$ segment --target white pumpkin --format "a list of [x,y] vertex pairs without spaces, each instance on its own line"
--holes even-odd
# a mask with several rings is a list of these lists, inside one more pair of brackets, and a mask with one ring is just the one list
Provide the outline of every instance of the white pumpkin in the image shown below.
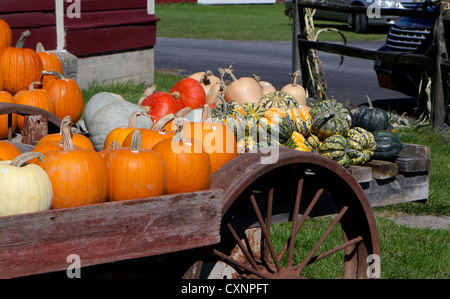
[[[145,111],[139,106],[124,100],[125,101],[118,101],[104,106],[95,113],[91,120],[90,125],[89,133],[92,144],[93,143],[95,150],[99,151],[103,149],[105,140],[108,134],[114,129],[118,127],[127,126],[132,113],[138,111],[145,114]],[[148,117],[139,117],[136,121],[136,127],[141,128],[151,128],[153,124],[152,120],[149,115]]]
[[119,95],[114,93],[108,92],[99,92],[90,98],[86,104],[83,111],[83,119],[87,130],[89,131],[92,118],[97,111],[106,105],[113,103],[117,101],[126,101]]
[[27,152],[18,156],[12,161],[0,161],[0,216],[4,216],[35,212],[47,210],[51,208],[53,191],[50,179],[46,172],[39,166],[35,164],[24,164],[29,160],[41,157],[44,155],[38,152]]

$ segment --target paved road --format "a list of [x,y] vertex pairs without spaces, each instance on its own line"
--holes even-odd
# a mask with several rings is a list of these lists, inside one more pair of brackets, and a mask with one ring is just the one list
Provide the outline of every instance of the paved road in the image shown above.
[[[155,68],[175,70],[180,74],[185,75],[209,69],[216,73],[219,67],[227,67],[233,63],[233,69],[237,77],[246,76],[257,74],[263,80],[271,82],[278,90],[290,81],[292,70],[291,59],[292,55],[291,42],[232,41],[217,40],[158,38],[155,47]],[[343,64],[339,66],[340,59],[339,55],[317,52],[322,62],[328,87],[327,92],[328,96],[333,97],[343,102],[348,102],[355,106],[366,102],[366,94],[374,101],[392,100],[399,101],[409,100],[407,96],[390,90],[379,88],[373,66],[373,61],[348,57],[344,58]],[[349,43],[353,46],[371,49],[378,49],[384,41],[374,42],[355,42]]]

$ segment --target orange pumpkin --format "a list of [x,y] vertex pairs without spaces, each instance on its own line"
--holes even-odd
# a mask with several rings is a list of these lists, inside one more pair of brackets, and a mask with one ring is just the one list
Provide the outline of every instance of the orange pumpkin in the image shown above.
[[201,190],[209,189],[211,182],[211,164],[209,156],[200,141],[193,139],[188,140],[184,138],[182,130],[178,130],[177,135],[170,139],[165,139],[157,143],[152,150],[159,154],[164,161],[167,171],[167,183],[166,194],[182,193],[187,192],[193,192]]
[[219,123],[215,123],[211,121],[211,110],[208,104],[205,104],[203,108],[202,122],[185,122],[184,127],[184,136],[188,139],[196,139],[202,142],[210,158],[211,164],[211,173],[213,173],[230,160],[238,156],[237,143],[233,131],[226,125]]
[[[40,57],[42,61],[43,65],[43,71],[48,72],[56,72],[60,74],[63,72],[62,65],[57,55],[49,51],[46,51],[43,46],[42,43],[38,42],[36,46],[36,51],[37,53]],[[53,79],[55,79],[58,77],[54,74],[44,73],[42,76],[41,80],[44,86],[49,80]]]
[[76,82],[72,79],[68,78],[64,78],[61,74],[54,72],[42,72],[45,74],[54,74],[58,77],[56,79],[52,79],[48,81],[43,83],[43,89],[49,93],[53,99],[55,104],[55,115],[62,119],[66,116],[71,116],[72,122],[76,123],[82,115],[84,106],[82,92],[80,88]]
[[11,143],[7,141],[0,141],[0,160],[13,160],[18,156],[22,154],[18,147]]
[[10,27],[5,21],[0,19],[0,50],[7,48],[12,46],[12,32]]
[[145,115],[140,111],[136,111],[132,113],[130,117],[128,126],[124,126],[116,128],[110,131],[106,137],[105,140],[103,149],[106,149],[111,146],[114,141],[118,142],[117,143],[120,148],[122,146],[124,141],[128,135],[136,130],[136,119],[138,116]]
[[37,163],[45,170],[49,177],[52,184],[53,190],[52,209],[65,208],[87,205],[104,202],[106,201],[108,195],[109,183],[109,175],[105,160],[93,150],[77,149],[73,144],[70,132],[62,131],[63,150],[50,151],[45,154],[45,161],[41,163]]
[[30,35],[29,31],[25,31],[17,43],[15,47],[9,47],[4,49],[0,58],[0,66],[3,70],[4,82],[4,89],[14,95],[21,90],[26,90],[32,82],[40,81],[40,78],[43,67],[42,60],[36,52],[35,50],[27,48],[22,48],[25,41],[26,37]]
[[[0,115],[0,139],[6,139],[8,136],[8,115],[6,114],[2,114],[4,115]],[[5,91],[0,91],[0,102],[7,103],[16,103],[13,96],[9,93]],[[16,128],[17,122],[17,116],[16,114],[12,114],[11,121],[11,132],[14,132]]]
[[110,181],[108,201],[121,201],[125,200],[143,198],[161,195],[165,193],[167,181],[167,172],[164,162],[160,156],[152,150],[140,148],[140,129],[136,129],[134,132],[130,148],[120,148],[108,151],[104,157],[109,171]]
[[[43,109],[51,113],[55,113],[55,105],[53,99],[49,93],[42,89],[35,89],[34,86],[36,84],[40,84],[40,82],[34,82],[29,86],[29,90],[23,90],[14,95],[14,99],[17,104],[29,105]],[[19,115],[17,117],[17,125],[16,130],[20,132],[23,128],[24,117]]]
[[[43,136],[36,145],[37,146],[41,145],[41,144],[46,142],[49,141],[61,142],[62,140],[62,131],[64,126],[68,126],[70,131],[71,131],[72,122],[70,116],[67,116],[62,119],[59,133],[54,133]],[[94,146],[90,140],[89,138],[82,134],[76,133],[71,132],[72,136],[72,140],[75,146],[77,146],[81,148],[86,149],[94,150]]]
[[[173,115],[170,114],[163,117],[154,124],[151,129],[144,128],[140,128],[141,134],[141,147],[143,148],[152,149],[155,144],[162,140],[166,139],[170,139],[175,136],[175,131],[164,131],[164,128],[169,121],[173,119]],[[133,133],[131,131],[125,138],[122,145],[124,147],[130,147]]]

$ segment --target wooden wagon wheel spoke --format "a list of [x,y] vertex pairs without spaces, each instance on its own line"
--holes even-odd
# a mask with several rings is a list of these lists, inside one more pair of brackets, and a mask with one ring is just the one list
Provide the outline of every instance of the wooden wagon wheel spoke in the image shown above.
[[[288,149],[280,149],[277,165],[269,165],[260,163],[263,153],[242,155],[232,160],[216,172],[211,187],[224,189],[226,196],[223,202],[221,243],[207,250],[204,256],[190,268],[184,277],[213,278],[302,278],[313,275],[349,278],[367,278],[367,257],[371,254],[379,254],[379,243],[374,218],[367,200],[358,182],[337,163],[314,153],[305,153]],[[316,221],[306,222],[312,217],[335,215],[324,228],[324,232],[315,239],[309,240],[315,233]],[[338,229],[342,230],[341,238],[335,233]],[[337,263],[335,266],[330,268],[327,263]],[[326,259],[327,264],[315,262]],[[325,246],[329,248],[318,251]]]
[[296,267],[295,268],[296,272],[297,270],[299,275],[300,274],[304,268],[308,265],[311,259],[312,259],[319,248],[324,242],[336,225],[337,225],[348,209],[347,205],[341,209],[341,210],[335,219],[332,221],[327,229],[321,237],[314,247],[310,252],[304,261]]
[[[310,213],[321,196],[324,190],[325,189],[321,188],[316,193],[313,199],[308,206],[308,207],[300,219],[301,220],[297,223],[293,221],[292,225],[294,226],[295,223],[295,231],[293,228],[291,235],[292,237],[292,235],[296,236],[299,232],[303,224],[309,216]],[[289,245],[289,243],[288,245],[289,239],[284,245],[279,255],[279,259],[284,256]]]

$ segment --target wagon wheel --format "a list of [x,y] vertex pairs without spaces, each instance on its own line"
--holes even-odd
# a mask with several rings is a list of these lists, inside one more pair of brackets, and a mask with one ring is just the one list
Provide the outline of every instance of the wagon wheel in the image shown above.
[[[338,259],[338,277],[343,278],[366,278],[371,275],[368,270],[370,266],[369,257],[373,254],[379,255],[379,243],[374,216],[362,189],[350,173],[343,167],[329,159],[314,153],[306,153],[279,147],[278,162],[265,164],[261,163],[268,155],[261,153],[243,154],[226,164],[213,175],[212,187],[224,189],[221,235],[221,242],[214,246],[205,248],[201,256],[185,274],[184,278],[303,278],[314,277],[314,271],[307,270],[314,265]],[[329,225],[312,244],[306,245],[303,236],[314,216],[333,215],[319,218],[329,220]],[[289,232],[282,242],[274,242],[278,234],[273,231],[280,222],[289,225],[283,229]],[[336,244],[336,230],[338,239]]]

